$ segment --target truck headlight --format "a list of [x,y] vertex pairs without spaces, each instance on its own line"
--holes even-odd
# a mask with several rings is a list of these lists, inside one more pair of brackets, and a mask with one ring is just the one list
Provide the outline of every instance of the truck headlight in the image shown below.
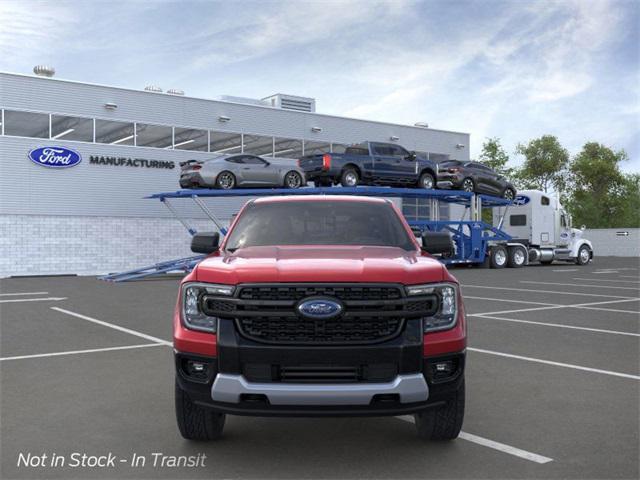
[[226,285],[207,284],[199,283],[188,283],[183,285],[182,290],[182,317],[185,327],[190,329],[213,333],[217,331],[218,318],[208,316],[202,312],[201,303],[203,296],[208,294],[215,295],[228,296],[233,295],[234,287]]
[[423,318],[423,330],[425,333],[449,329],[455,326],[457,319],[457,306],[458,286],[454,284],[446,283],[444,284],[428,284],[411,286],[407,287],[407,293],[409,296],[428,295],[436,294],[438,300],[438,308],[435,314],[431,316]]

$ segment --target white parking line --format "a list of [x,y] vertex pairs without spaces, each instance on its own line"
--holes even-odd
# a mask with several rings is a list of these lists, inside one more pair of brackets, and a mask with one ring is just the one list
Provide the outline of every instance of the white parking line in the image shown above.
[[593,328],[553,323],[532,321],[519,319],[505,318],[482,314],[472,314],[467,316],[473,317],[496,320],[509,322],[529,324],[552,327],[562,328],[586,331],[600,333],[604,333],[628,336],[640,337],[640,334],[636,333]]
[[589,281],[605,282],[620,283],[635,283],[640,284],[640,281],[622,280],[615,280],[598,278],[598,279],[576,277],[571,278],[574,280]]
[[638,297],[621,296],[617,295],[610,295],[590,293],[568,292],[564,292],[552,290],[547,290],[529,289],[521,288],[503,287],[480,285],[475,285],[465,284],[461,287],[468,288],[474,288],[489,289],[524,292],[529,293],[543,293],[565,295],[595,297],[615,298],[622,299],[630,299],[634,300]]
[[578,365],[564,363],[529,357],[482,349],[468,347],[467,350],[470,351],[482,353],[532,362],[573,369],[594,373],[598,373],[613,376],[632,379],[636,380],[640,380],[640,376],[618,372],[592,368]]
[[632,278],[636,279],[639,278],[637,275],[633,276],[625,275],[621,275],[618,277],[623,278]]
[[72,316],[107,327],[145,339],[154,342],[168,346],[173,346],[172,342],[168,341],[130,329],[113,324],[90,317],[57,307],[49,307],[53,310]]
[[514,300],[501,298],[477,297],[473,296],[464,295],[465,300],[469,299],[482,300],[499,302],[516,303],[536,305],[553,306],[562,306],[558,304],[538,302],[518,300]]
[[[553,459],[511,446],[469,433],[461,431],[458,437],[459,439],[467,441],[499,451],[530,461],[541,464],[544,464],[553,461]],[[414,417],[406,415],[397,417],[399,419],[410,423],[414,423]]]
[[50,293],[48,292],[22,292],[18,293],[0,293],[0,296],[16,296],[35,295],[47,295]]
[[164,346],[163,344],[157,343],[152,343],[148,344],[132,345],[127,346],[111,347],[81,350],[57,352],[41,354],[25,355],[20,356],[4,357],[0,358],[0,361],[7,361],[29,359],[35,358],[50,357],[82,354],[100,352],[123,350],[132,349],[151,347]]
[[578,271],[581,269],[555,269],[551,271],[554,272],[571,272]]
[[636,301],[640,300],[640,298],[630,298],[632,299],[627,299],[585,303],[565,305],[553,304],[547,304],[548,306],[541,307],[517,309],[488,312],[482,312],[474,314],[476,315],[489,315],[513,313],[529,312],[565,308],[573,308],[605,311],[610,312],[614,312],[627,313],[637,315],[638,312],[627,310],[621,310],[595,307],[595,305],[603,305],[615,303],[620,303]]
[[586,287],[593,288],[606,288],[615,289],[632,290],[636,291],[640,290],[640,287],[623,287],[615,285],[591,285],[571,283],[557,283],[553,282],[533,281],[522,281],[521,279],[520,283],[531,284],[551,285],[566,286]]
[[34,298],[24,299],[26,298],[18,299],[6,299],[0,300],[0,303],[19,303],[26,302],[49,301],[58,301],[65,300],[68,298],[66,297],[47,297],[45,298]]

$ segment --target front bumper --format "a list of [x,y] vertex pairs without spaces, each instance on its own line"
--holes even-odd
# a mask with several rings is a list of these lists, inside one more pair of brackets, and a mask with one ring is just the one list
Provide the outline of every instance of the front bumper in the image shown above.
[[418,373],[407,375],[400,375],[390,382],[378,383],[295,384],[289,383],[259,383],[249,382],[241,375],[218,374],[212,386],[211,396],[213,401],[238,404],[243,397],[258,395],[263,396],[269,405],[307,406],[371,405],[376,396],[386,396],[398,399],[400,403],[408,403],[423,402],[428,399],[428,389],[424,376]]
[[[444,405],[460,387],[464,375],[465,352],[443,355],[421,359],[420,371],[412,374],[399,374],[393,381],[321,384],[270,382],[250,382],[241,374],[219,373],[219,359],[176,352],[177,381],[195,403],[222,413],[249,416],[310,417],[373,416],[393,416],[417,413],[432,408]],[[209,365],[209,374],[205,379],[193,379],[185,375],[183,366],[186,359],[194,359]],[[448,378],[434,378],[433,367],[437,362],[455,360],[455,370]]]

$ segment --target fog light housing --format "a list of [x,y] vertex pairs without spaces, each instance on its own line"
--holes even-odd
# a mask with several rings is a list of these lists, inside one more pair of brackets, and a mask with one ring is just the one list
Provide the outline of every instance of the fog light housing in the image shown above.
[[200,381],[207,381],[209,377],[210,373],[210,368],[207,363],[195,360],[187,359],[183,359],[182,366],[183,371],[186,376],[192,379]]
[[459,366],[459,362],[457,358],[446,358],[444,359],[430,360],[428,363],[428,376],[431,381],[435,382],[447,380],[457,375]]

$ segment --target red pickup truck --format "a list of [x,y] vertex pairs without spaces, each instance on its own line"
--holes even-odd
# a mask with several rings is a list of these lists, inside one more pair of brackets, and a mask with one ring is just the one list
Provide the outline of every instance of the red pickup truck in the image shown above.
[[394,204],[388,200],[348,196],[265,197],[245,204],[220,246],[217,232],[194,235],[192,251],[209,254],[182,282],[174,317],[174,340],[176,373],[175,398],[177,422],[182,437],[195,440],[215,439],[222,434],[226,414],[264,416],[377,416],[414,414],[419,437],[444,441],[458,437],[464,416],[464,378],[466,330],[464,307],[458,283],[444,266],[423,249],[445,252],[441,239],[425,236],[422,247]]

